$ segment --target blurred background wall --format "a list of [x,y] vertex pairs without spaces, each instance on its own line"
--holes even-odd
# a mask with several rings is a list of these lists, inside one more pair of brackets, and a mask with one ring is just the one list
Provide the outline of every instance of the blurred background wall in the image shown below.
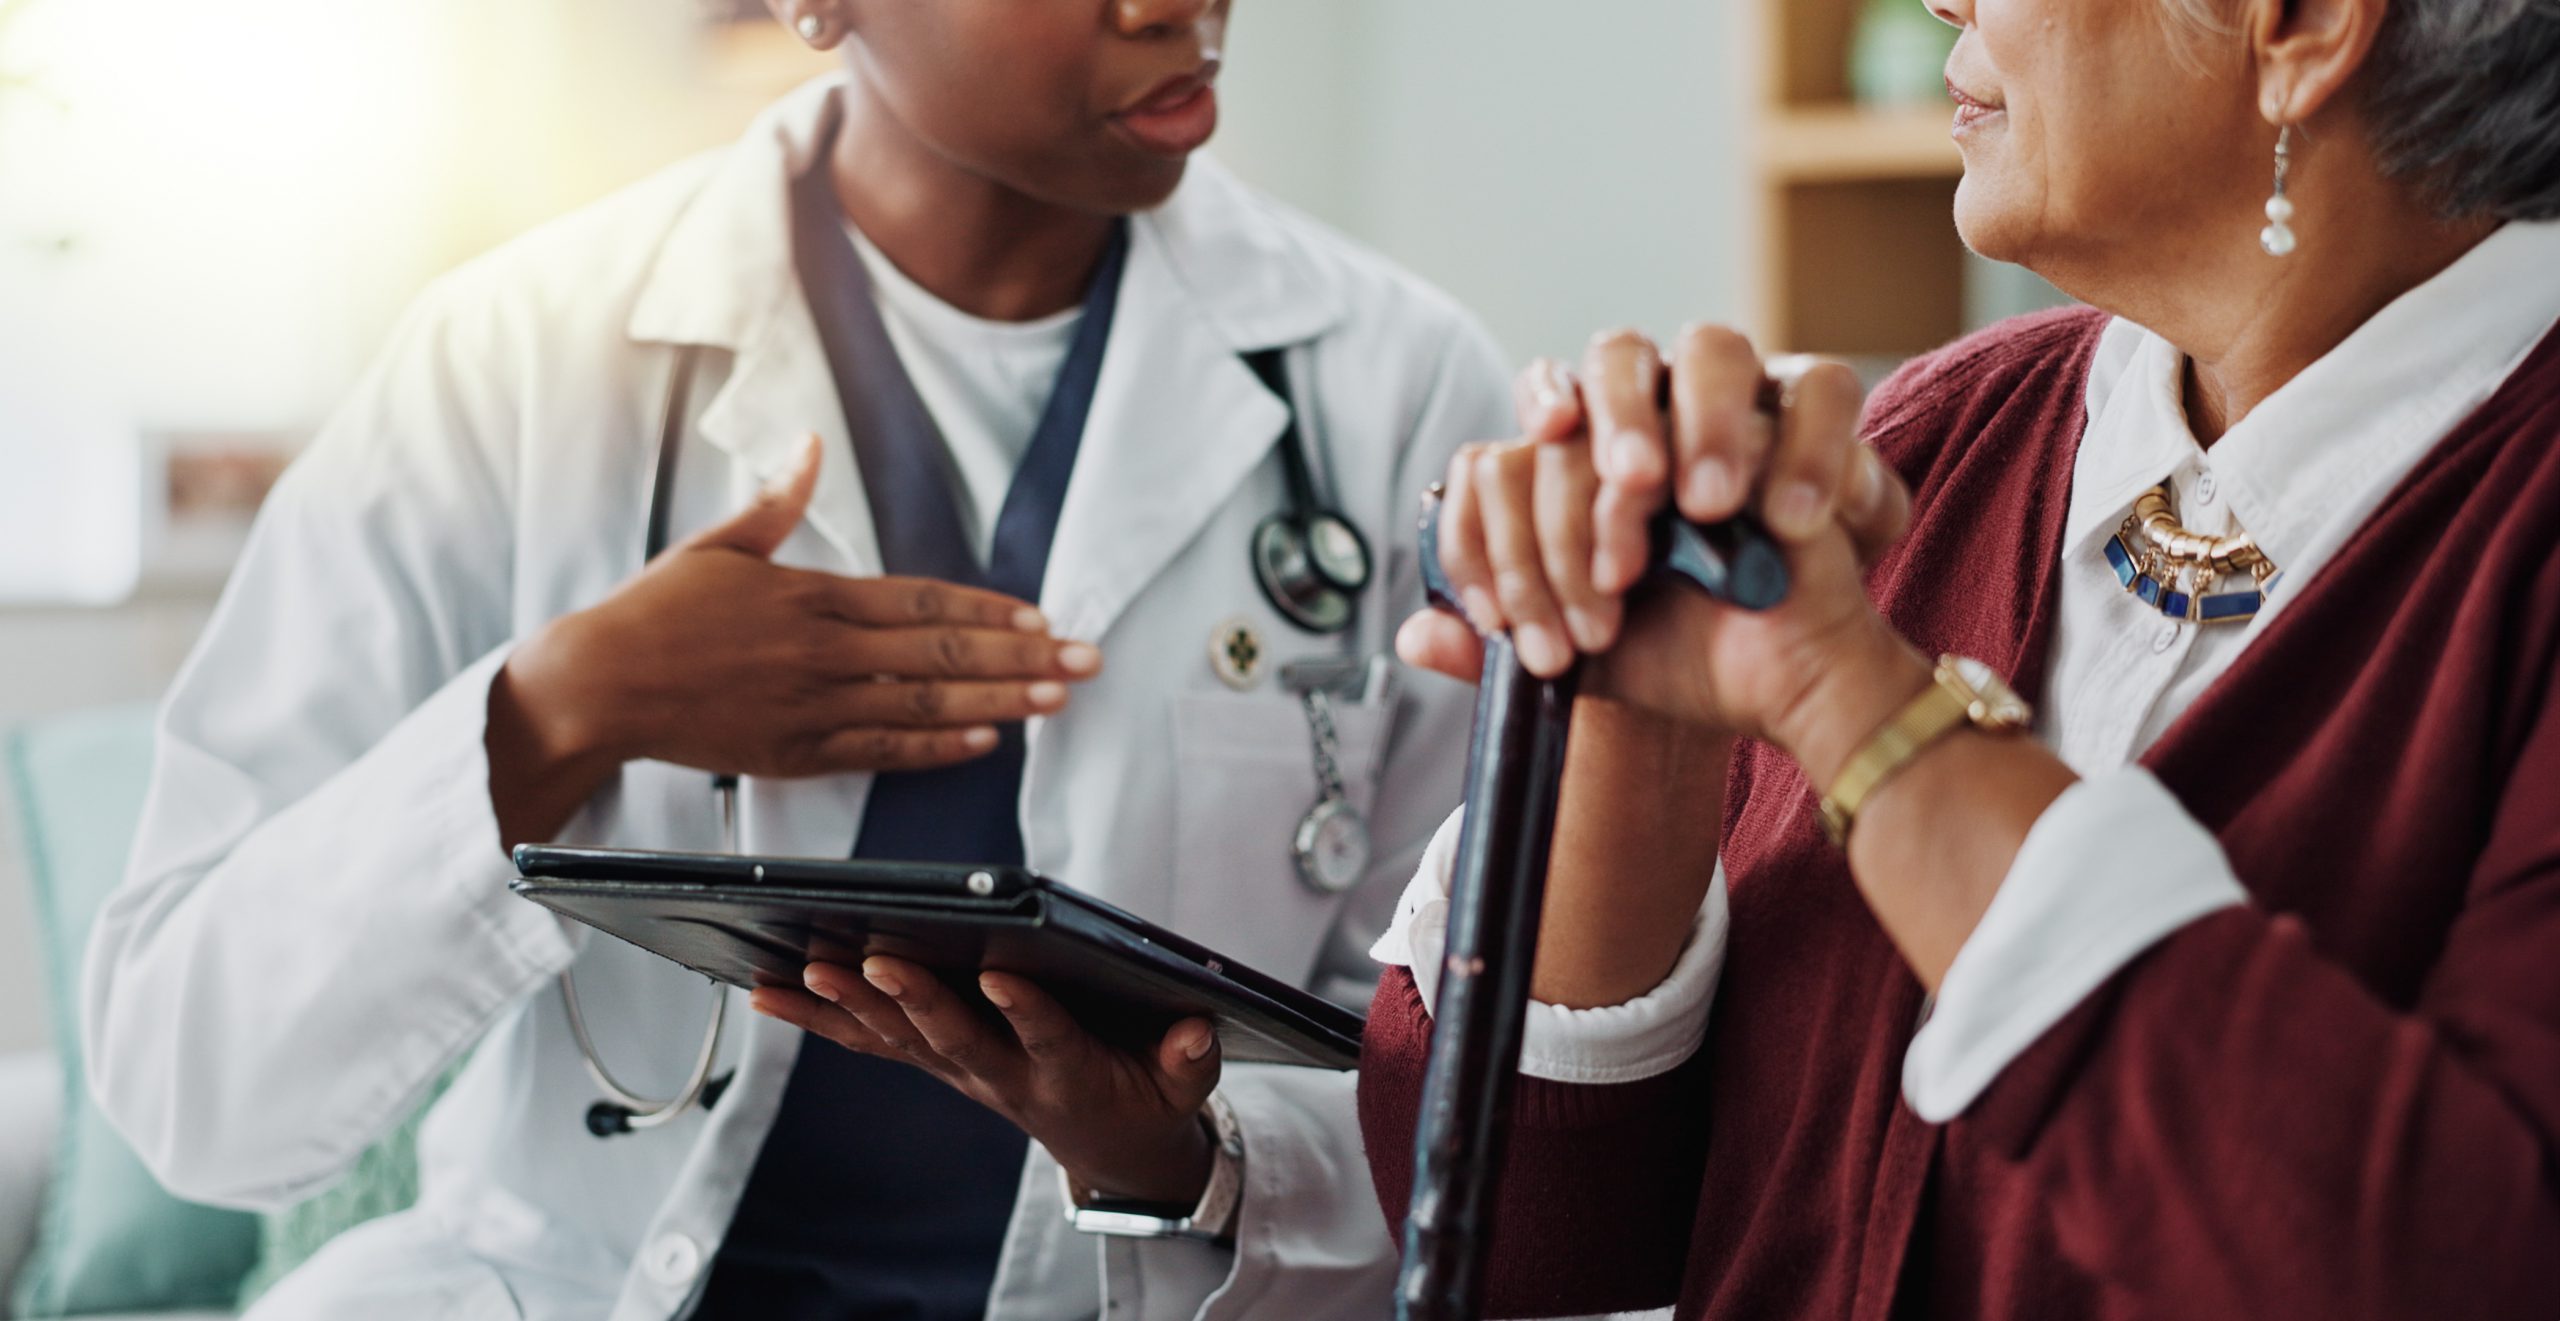
[[[711,25],[698,0],[117,0],[0,0],[0,723],[158,694],[201,626],[262,487],[362,366],[401,305],[432,274],[683,155],[720,143],[813,63],[772,25]],[[1218,154],[1247,178],[1406,263],[1477,309],[1513,356],[1576,352],[1593,330],[1631,324],[1665,333],[1697,317],[1783,330],[1813,325],[1880,363],[1953,330],[1960,255],[1943,216],[1955,169],[1942,104],[1853,105],[1852,64],[1886,26],[1933,41],[1917,0],[1237,0]],[[21,884],[0,812],[0,1052],[40,1038]],[[1771,227],[1832,233],[1879,255],[1855,288],[1795,278]],[[1901,62],[1927,103],[1943,48],[1910,50]],[[1967,284],[1970,320],[1997,311]]]

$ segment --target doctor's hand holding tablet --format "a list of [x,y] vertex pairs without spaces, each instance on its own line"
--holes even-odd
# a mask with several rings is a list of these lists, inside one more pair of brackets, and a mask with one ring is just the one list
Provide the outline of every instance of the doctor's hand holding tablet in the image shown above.
[[875,955],[856,970],[823,963],[809,967],[806,992],[764,987],[750,1001],[761,1012],[864,1054],[914,1064],[1020,1127],[1047,1148],[1080,1194],[1100,1192],[1135,1201],[1181,1204],[1197,1202],[1211,1175],[1212,1143],[1200,1116],[1221,1075],[1217,1038],[1210,1022],[1195,1018],[1178,1023],[1147,1053],[1125,1051],[1102,1042],[1078,1023],[1059,1002],[1027,978],[999,972],[982,973],[976,984],[1003,1019],[993,1023],[927,970],[905,960]]
[[673,546],[603,602],[553,621],[512,656],[493,686],[489,738],[491,786],[506,844],[547,839],[626,762],[647,759],[723,774],[791,777],[946,766],[982,757],[998,745],[996,726],[1063,709],[1070,684],[1100,673],[1099,649],[1054,638],[1035,607],[995,592],[940,581],[894,577],[856,578],[775,565],[769,558],[805,515],[823,460],[823,446],[812,436],[797,468],[738,515]]

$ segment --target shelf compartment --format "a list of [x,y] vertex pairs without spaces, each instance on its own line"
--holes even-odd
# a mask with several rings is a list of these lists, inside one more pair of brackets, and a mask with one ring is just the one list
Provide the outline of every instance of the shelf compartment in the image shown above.
[[1758,146],[1763,174],[1775,180],[1800,183],[1876,179],[1953,179],[1963,172],[1962,158],[1950,135],[1951,104],[1877,110],[1845,105],[1830,107],[1792,107],[1768,114],[1761,124]]

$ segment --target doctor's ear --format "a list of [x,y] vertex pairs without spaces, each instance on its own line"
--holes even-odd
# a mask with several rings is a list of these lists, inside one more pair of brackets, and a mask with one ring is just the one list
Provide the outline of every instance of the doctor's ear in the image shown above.
[[828,51],[838,46],[849,33],[850,27],[834,0],[766,0],[771,12],[813,50]]

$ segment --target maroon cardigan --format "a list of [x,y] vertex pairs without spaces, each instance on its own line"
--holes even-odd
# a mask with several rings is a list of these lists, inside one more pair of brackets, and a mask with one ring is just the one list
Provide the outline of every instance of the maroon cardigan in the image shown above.
[[[2424,462],[2142,762],[2217,836],[2255,902],[2184,927],[2123,970],[2016,1062],[1953,1124],[1929,1125],[1902,1104],[1898,1078],[1923,998],[1822,833],[1801,771],[1765,745],[1738,753],[1725,811],[1733,936],[1705,1046],[1671,1075],[1615,1087],[1523,1080],[1492,1255],[1495,1313],[1529,1317],[1677,1305],[1683,1318],[2560,1318],[2560,630],[2560,334]],[[1866,428],[1916,490],[1917,526],[1872,581],[1884,613],[1923,650],[1983,657],[2036,693],[2050,648],[2059,546],[2100,316],[2077,310],[2005,324],[1912,364],[1876,395]],[[1428,1025],[1409,973],[1390,969],[1373,1006],[1359,1092],[1368,1153],[1391,1224],[1403,1219]]]

